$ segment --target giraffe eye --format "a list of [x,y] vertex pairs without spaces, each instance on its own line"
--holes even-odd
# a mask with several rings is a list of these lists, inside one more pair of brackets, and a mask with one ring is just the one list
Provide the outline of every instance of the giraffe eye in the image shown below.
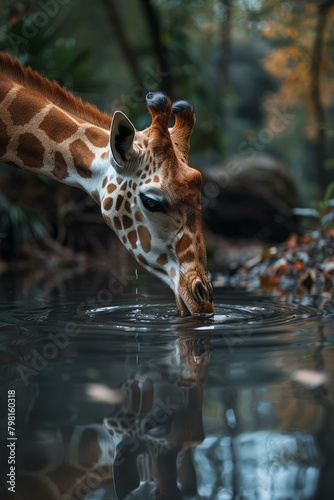
[[140,197],[144,206],[148,211],[155,212],[166,212],[166,209],[163,203],[160,201],[150,197],[142,193],[140,193]]

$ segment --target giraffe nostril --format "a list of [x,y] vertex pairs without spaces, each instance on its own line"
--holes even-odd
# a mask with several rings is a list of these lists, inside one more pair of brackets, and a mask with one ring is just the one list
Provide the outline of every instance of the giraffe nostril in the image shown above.
[[210,300],[210,294],[206,287],[203,284],[201,280],[197,279],[193,282],[192,288],[193,294],[197,299],[199,301],[204,303]]

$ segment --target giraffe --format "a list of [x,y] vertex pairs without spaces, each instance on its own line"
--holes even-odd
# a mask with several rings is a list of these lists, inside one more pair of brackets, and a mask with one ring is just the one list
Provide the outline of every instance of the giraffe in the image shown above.
[[[204,440],[202,413],[203,392],[205,388],[211,347],[211,336],[203,337],[178,334],[176,341],[171,341],[169,355],[140,364],[137,369],[126,374],[120,385],[108,387],[117,395],[114,402],[109,404],[109,416],[102,415],[102,420],[95,414],[93,422],[53,426],[48,422],[44,425],[35,423],[39,405],[38,399],[43,393],[42,388],[36,387],[36,398],[30,406],[32,424],[25,423],[21,434],[18,429],[20,448],[17,465],[17,498],[60,500],[81,500],[97,490],[112,487],[119,500],[125,498],[140,486],[150,485],[156,489],[156,497],[161,499],[180,498],[187,494],[195,495],[197,491],[196,473],[193,461],[194,448]],[[72,408],[73,396],[70,390],[68,398]]]
[[[101,112],[92,105],[79,99],[55,82],[48,80],[29,68],[25,68],[15,59],[4,53],[0,53],[0,161],[84,190],[100,205],[104,220],[139,264],[158,277],[173,290],[180,315],[213,316],[212,287],[208,277],[205,243],[203,238],[201,216],[201,173],[188,165],[189,141],[195,122],[193,106],[186,101],[173,102],[162,92],[149,92],[146,97],[146,102],[152,121],[150,126],[141,131],[137,131],[127,116],[120,111],[116,111],[112,117]],[[173,115],[175,119],[173,127],[169,128],[169,121]]]

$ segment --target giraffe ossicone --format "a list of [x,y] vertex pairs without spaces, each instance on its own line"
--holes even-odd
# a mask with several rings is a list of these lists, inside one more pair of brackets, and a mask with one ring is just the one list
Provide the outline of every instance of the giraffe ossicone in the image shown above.
[[[106,115],[93,106],[77,98],[56,83],[48,80],[29,68],[23,68],[19,62],[6,54],[0,52],[0,160],[8,164],[46,176],[67,184],[84,189],[100,205],[104,220],[138,262],[150,272],[162,279],[174,292],[180,315],[211,316],[214,312],[211,284],[208,277],[206,253],[202,230],[201,213],[201,173],[188,165],[189,142],[195,122],[193,107],[186,100],[173,103],[163,92],[149,92],[146,98],[146,103],[152,119],[151,125],[139,132],[124,113],[117,111],[113,117]],[[176,118],[173,127],[168,128],[172,114]]]

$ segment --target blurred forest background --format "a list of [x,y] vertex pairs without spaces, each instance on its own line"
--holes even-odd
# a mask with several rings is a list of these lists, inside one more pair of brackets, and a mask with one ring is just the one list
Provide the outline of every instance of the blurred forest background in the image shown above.
[[[111,113],[118,109],[126,113],[139,130],[150,124],[144,98],[149,90],[163,90],[174,99],[188,99],[195,105],[197,121],[192,140],[190,164],[205,173],[214,169],[219,179],[231,178],[233,171],[229,158],[255,159],[267,155],[285,165],[298,187],[298,196],[293,194],[291,204],[315,209],[322,202],[334,197],[334,1],[276,0],[126,0],[1,0],[0,27],[0,49],[11,54],[49,78],[54,79],[78,95],[94,103],[102,110]],[[0,164],[0,257],[3,261],[20,258],[65,263],[92,255],[106,256],[113,236],[105,225],[95,202],[82,192]],[[204,187],[203,206],[220,193],[210,180]],[[289,199],[289,192],[281,195]]]

